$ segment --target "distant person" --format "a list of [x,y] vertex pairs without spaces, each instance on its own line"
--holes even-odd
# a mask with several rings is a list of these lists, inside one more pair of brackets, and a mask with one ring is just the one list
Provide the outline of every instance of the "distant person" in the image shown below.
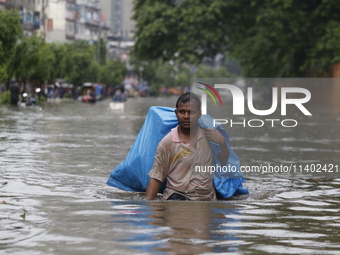
[[172,129],[170,133],[163,138],[158,145],[156,152],[154,164],[149,173],[150,179],[145,195],[146,199],[151,200],[156,196],[162,183],[167,179],[166,188],[163,193],[163,198],[169,200],[216,200],[216,195],[213,183],[212,175],[209,171],[203,172],[196,172],[193,165],[206,166],[211,166],[213,157],[208,141],[212,141],[220,145],[221,152],[218,157],[223,166],[227,163],[229,156],[229,151],[224,137],[218,130],[209,128],[205,130],[198,125],[198,121],[201,116],[201,101],[194,93],[186,92],[179,97],[177,101],[175,113],[178,121],[178,126]]
[[19,82],[15,82],[11,85],[10,90],[11,105],[17,106],[19,100],[19,96],[21,88],[18,83]]
[[122,102],[126,101],[127,97],[127,93],[125,91],[124,85],[120,85],[116,86],[113,93],[114,93],[113,100],[115,102]]
[[59,92],[59,98],[63,99],[64,97],[64,93],[65,95],[66,91],[63,87],[60,87]]
[[113,101],[116,102],[121,102],[122,100],[122,91],[119,89],[117,89],[114,93]]

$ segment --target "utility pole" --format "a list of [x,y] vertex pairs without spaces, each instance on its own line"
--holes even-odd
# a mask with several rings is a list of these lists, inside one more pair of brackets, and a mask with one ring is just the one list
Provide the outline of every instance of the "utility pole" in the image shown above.
[[48,5],[48,0],[42,0],[42,20],[43,32],[42,37],[43,41],[46,41],[46,17],[47,17],[46,13],[46,9]]
[[100,41],[101,37],[101,10],[99,6],[99,0],[96,0],[96,5],[98,12],[98,30],[97,47],[97,52],[98,64],[100,64],[100,61],[101,57],[100,59],[101,47],[101,39]]
[[100,64],[100,60],[101,46],[101,24],[100,17],[100,13],[99,11],[99,15],[98,30],[98,38],[97,42],[98,50],[97,48],[98,52],[98,64]]

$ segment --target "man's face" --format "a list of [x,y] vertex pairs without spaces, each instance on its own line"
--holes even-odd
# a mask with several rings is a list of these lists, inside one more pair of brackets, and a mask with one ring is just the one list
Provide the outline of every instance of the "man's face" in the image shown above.
[[182,103],[178,102],[178,107],[175,111],[176,116],[178,120],[180,127],[184,129],[188,129],[193,128],[197,126],[198,120],[201,116],[201,113],[200,108],[199,110],[195,101],[188,101],[190,102]]

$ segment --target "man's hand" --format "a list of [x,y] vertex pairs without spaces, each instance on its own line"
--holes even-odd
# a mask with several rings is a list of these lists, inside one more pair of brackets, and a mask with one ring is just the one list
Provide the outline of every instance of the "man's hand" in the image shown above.
[[157,194],[160,187],[162,183],[156,179],[150,178],[150,180],[148,186],[146,190],[145,198],[148,200],[152,200]]
[[222,165],[226,165],[228,161],[228,159],[230,155],[224,136],[216,129],[207,128],[205,131],[205,134],[208,141],[211,141],[216,143],[220,145],[221,152],[218,157],[218,158]]
[[226,141],[225,140],[223,135],[216,129],[209,128],[205,129],[205,135],[207,139],[208,140],[216,143],[220,145],[224,145]]

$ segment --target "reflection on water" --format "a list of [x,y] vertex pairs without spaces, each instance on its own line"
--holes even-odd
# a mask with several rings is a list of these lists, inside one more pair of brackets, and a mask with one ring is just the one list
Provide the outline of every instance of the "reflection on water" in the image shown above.
[[[143,194],[122,191],[105,185],[110,172],[124,159],[142,124],[148,108],[153,105],[174,106],[176,98],[142,98],[129,100],[123,113],[109,111],[107,100],[91,105],[68,101],[43,105],[39,107],[20,109],[0,106],[0,253],[17,254],[205,254],[231,252],[238,254],[258,254],[269,253],[292,254],[338,254],[340,250],[339,234],[340,224],[339,208],[340,174],[324,175],[297,173],[289,175],[275,174],[245,174],[250,195],[218,202],[165,202],[159,199],[149,202],[143,200]],[[317,161],[339,164],[340,153],[339,142],[340,115],[321,109],[312,116],[301,120],[302,125],[293,131],[266,128],[256,129],[227,128],[230,136],[232,145],[244,165],[267,163],[311,163]]]
[[112,202],[112,208],[120,213],[119,217],[117,214],[112,215],[113,223],[123,223],[127,226],[134,228],[134,234],[120,240],[124,243],[129,243],[131,249],[149,252],[158,252],[178,254],[196,254],[210,252],[231,251],[236,250],[236,246],[240,245],[243,241],[236,237],[231,235],[221,234],[217,231],[223,229],[222,225],[236,220],[225,216],[233,214],[238,215],[240,210],[235,205],[231,204],[208,203],[204,202],[191,203],[179,201],[167,202],[155,202],[145,203],[138,206],[134,205],[126,205],[123,201]]

